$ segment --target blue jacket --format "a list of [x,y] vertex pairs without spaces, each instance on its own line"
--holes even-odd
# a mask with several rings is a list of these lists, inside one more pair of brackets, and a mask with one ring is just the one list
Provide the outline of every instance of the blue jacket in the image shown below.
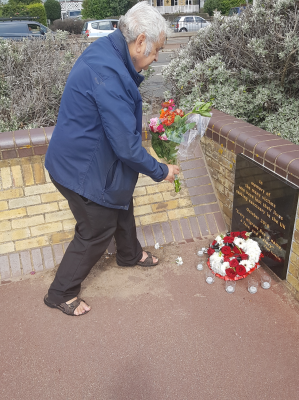
[[136,71],[132,62],[126,41],[119,29],[108,36],[99,39],[89,46],[77,60],[69,75],[61,101],[57,123],[52,136],[46,156],[45,165],[51,176],[59,183],[69,189],[103,206],[120,209],[128,209],[138,177],[138,172],[149,176],[155,181],[160,182],[169,174],[167,165],[159,163],[142,147],[142,101],[138,88],[143,79]]

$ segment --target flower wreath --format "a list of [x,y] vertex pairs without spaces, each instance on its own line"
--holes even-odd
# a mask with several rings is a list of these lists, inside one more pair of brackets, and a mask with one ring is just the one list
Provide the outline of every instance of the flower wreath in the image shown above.
[[217,236],[208,249],[207,252],[210,257],[207,263],[209,267],[216,276],[226,280],[237,280],[245,278],[255,270],[259,265],[259,261],[263,256],[257,242],[248,237],[252,234],[249,232],[244,231],[240,232],[229,232],[225,235],[221,235]]

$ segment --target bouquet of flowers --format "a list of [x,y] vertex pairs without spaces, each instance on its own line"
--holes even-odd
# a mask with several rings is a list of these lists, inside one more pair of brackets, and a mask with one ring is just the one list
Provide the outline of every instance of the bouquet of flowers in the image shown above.
[[244,231],[240,232],[228,232],[225,236],[221,235],[217,236],[208,249],[207,252],[209,256],[208,265],[211,270],[219,277],[226,280],[236,280],[245,278],[250,274],[258,267],[258,263],[262,256],[261,251],[257,242],[249,238],[251,233]]
[[[205,117],[212,117],[210,112],[212,103],[196,102],[196,103],[192,111],[187,114],[185,114],[183,110],[176,108],[173,98],[168,101],[162,103],[162,108],[159,117],[150,119],[149,127],[152,135],[152,146],[158,156],[163,159],[169,164],[177,164],[177,157],[178,147],[182,142],[184,138],[184,134],[195,127],[196,122],[187,122],[189,115],[194,114],[199,114]],[[181,185],[177,175],[174,182],[175,186],[175,192],[179,192],[181,189]]]

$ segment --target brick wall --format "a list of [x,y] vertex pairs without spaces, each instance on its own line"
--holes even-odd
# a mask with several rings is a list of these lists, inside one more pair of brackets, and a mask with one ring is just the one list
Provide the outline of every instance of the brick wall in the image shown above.
[[[44,167],[44,158],[54,127],[48,128],[0,133],[0,277],[2,281],[20,275],[52,268],[60,262],[69,242],[73,238],[75,222],[69,209],[67,201],[60,194],[51,182],[48,173]],[[157,241],[165,242],[189,240],[193,237],[202,237],[225,229],[213,191],[198,142],[194,149],[194,160],[182,161],[181,179],[187,178],[187,184],[179,194],[175,194],[173,185],[164,181],[157,183],[147,176],[140,175],[133,197],[135,218],[139,237],[143,246],[155,244],[154,235]],[[152,155],[158,158],[151,147],[147,133],[143,131],[143,144]],[[108,251],[114,252],[114,246],[112,242]],[[201,196],[203,188],[207,194]],[[203,214],[209,213],[206,220]]]
[[[299,146],[236,118],[215,110],[212,117],[205,136],[202,139],[202,147],[219,202],[226,224],[230,229],[232,214],[236,154],[242,153],[299,187]],[[297,211],[296,223],[293,236],[287,278],[289,286],[299,301],[299,211]]]

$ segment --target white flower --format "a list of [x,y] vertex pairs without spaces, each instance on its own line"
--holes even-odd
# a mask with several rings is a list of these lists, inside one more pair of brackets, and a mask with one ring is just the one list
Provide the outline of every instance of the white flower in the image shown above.
[[246,244],[246,242],[243,238],[235,237],[234,240],[234,244],[238,247],[242,249],[244,249],[244,248]]
[[155,243],[154,247],[156,248],[154,249],[159,249],[160,247],[159,243],[157,243],[159,242]]
[[183,258],[179,257],[176,259],[176,263],[179,265],[182,265],[183,263],[182,259]]
[[219,234],[215,239],[220,246],[221,247],[222,247],[224,243],[222,238]]
[[247,272],[248,272],[253,268],[255,264],[254,264],[249,260],[242,260],[240,263],[240,265],[243,265],[245,267],[246,271]]
[[221,265],[221,275],[224,276],[226,275],[226,269],[230,267],[229,262],[223,262]]

